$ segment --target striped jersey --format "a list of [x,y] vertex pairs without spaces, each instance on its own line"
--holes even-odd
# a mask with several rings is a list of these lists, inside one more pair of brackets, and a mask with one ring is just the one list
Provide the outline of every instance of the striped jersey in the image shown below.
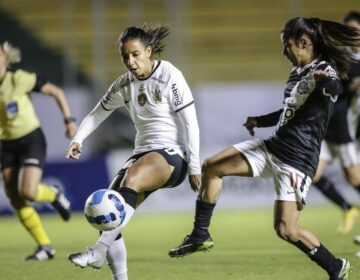
[[[328,124],[334,104],[340,94],[342,94],[342,86],[337,74],[333,67],[326,61],[317,59],[302,68],[298,67],[293,68],[287,81],[284,93],[284,108],[277,113],[278,119],[277,128],[274,134],[269,138],[264,141],[269,151],[285,163],[297,169],[312,178],[316,171],[319,159],[319,155],[322,141],[325,136]],[[316,70],[323,70],[329,73],[330,76],[321,80],[320,82],[316,82],[312,74]]]

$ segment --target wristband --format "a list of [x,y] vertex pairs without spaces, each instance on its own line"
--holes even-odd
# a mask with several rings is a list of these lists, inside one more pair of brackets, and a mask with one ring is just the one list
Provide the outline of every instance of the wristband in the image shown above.
[[77,121],[76,120],[75,118],[70,116],[71,117],[68,117],[64,118],[64,123],[67,124]]

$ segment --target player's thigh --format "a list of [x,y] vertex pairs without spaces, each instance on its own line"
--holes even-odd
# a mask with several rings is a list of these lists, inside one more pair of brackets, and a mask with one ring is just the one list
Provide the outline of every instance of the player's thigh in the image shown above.
[[360,164],[355,164],[357,165],[347,166],[349,167],[344,167],[344,171],[348,182],[353,186],[357,187],[360,186]]
[[125,176],[124,181],[125,186],[133,189],[138,192],[142,192],[156,189],[161,187],[165,185],[168,181],[171,175],[173,169],[162,155],[156,152],[151,152],[146,154],[140,158],[129,167]]
[[321,158],[320,157],[319,163],[317,168],[316,173],[313,179],[313,182],[316,183],[317,183],[323,174],[328,164],[329,163],[325,160]]
[[244,155],[240,151],[233,147],[229,147],[224,150],[213,156],[206,159],[203,165],[203,171],[205,175],[210,175],[212,174],[220,177],[227,176],[235,175],[242,176],[252,176],[252,170],[250,165],[248,161]]

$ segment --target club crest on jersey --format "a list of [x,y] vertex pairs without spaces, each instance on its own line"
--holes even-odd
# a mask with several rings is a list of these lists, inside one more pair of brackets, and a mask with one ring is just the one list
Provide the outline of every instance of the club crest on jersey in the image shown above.
[[147,97],[145,93],[141,93],[140,95],[139,93],[137,100],[138,100],[138,104],[141,106],[144,106],[147,100]]
[[307,82],[305,81],[301,81],[298,85],[297,89],[297,93],[302,94],[304,94],[308,92],[309,88],[309,86]]
[[13,101],[7,104],[6,105],[6,110],[9,116],[13,117],[17,115],[18,111],[18,105],[16,101]]
[[152,91],[152,98],[155,103],[161,103],[162,99],[162,97],[160,89],[156,88],[154,91],[153,93]]

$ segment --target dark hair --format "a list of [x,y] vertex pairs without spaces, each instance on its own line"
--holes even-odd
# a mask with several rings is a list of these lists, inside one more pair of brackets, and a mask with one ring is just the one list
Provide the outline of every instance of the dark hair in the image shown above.
[[349,66],[353,59],[350,51],[347,47],[360,47],[360,33],[357,29],[343,25],[343,24],[331,21],[319,19],[320,18],[306,18],[298,17],[292,19],[287,22],[281,32],[282,32],[284,40],[293,39],[296,41],[300,40],[301,36],[305,34],[308,35],[313,45],[315,53],[323,59],[331,63],[337,70],[341,78],[346,78],[348,72]]
[[353,20],[360,24],[360,13],[355,11],[350,11],[350,12],[346,14],[343,18],[343,21],[345,24],[348,23],[348,22]]
[[151,46],[152,50],[152,54],[157,54],[161,53],[164,49],[164,45],[161,40],[166,37],[170,32],[168,27],[164,26],[153,27],[144,25],[143,28],[134,27],[134,26],[126,28],[121,34],[118,41],[119,48],[123,44],[130,40],[140,40],[146,47]]

